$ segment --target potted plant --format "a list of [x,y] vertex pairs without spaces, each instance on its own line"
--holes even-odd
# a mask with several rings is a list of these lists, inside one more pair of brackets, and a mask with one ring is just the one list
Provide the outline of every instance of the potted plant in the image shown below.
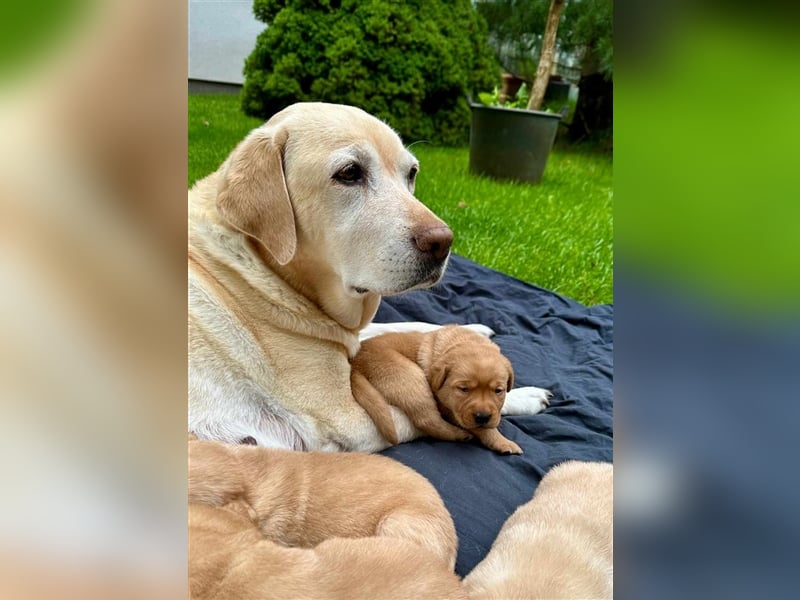
[[557,32],[560,19],[566,0],[551,0],[546,22],[535,79],[526,103],[527,87],[519,92],[515,100],[500,102],[500,93],[495,89],[496,99],[486,94],[479,94],[483,104],[471,103],[472,117],[470,136],[470,171],[477,174],[537,183],[541,180],[556,134],[561,117],[560,113],[541,110],[554,60]]

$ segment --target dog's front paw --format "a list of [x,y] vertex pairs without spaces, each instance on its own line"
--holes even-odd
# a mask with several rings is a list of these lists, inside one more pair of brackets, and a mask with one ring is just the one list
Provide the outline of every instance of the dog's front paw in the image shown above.
[[470,324],[466,325],[463,325],[463,327],[472,331],[484,337],[489,338],[493,337],[496,332],[489,327],[481,324]]
[[502,454],[509,455],[516,455],[523,454],[523,452],[519,445],[514,442],[506,439],[501,442],[496,442],[492,449]]
[[507,415],[534,415],[544,410],[550,403],[550,398],[554,395],[548,390],[532,386],[527,386],[513,389],[508,392],[502,409],[500,414]]
[[461,441],[464,442],[472,440],[474,436],[470,433],[468,431],[464,430],[464,432],[457,441]]

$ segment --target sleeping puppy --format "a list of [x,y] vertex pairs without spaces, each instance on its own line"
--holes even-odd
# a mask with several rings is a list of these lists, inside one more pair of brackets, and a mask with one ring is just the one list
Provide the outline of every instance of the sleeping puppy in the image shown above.
[[[220,507],[239,506],[256,524],[261,535],[277,543],[292,547],[312,548],[331,538],[387,537],[412,543],[440,560],[443,566],[452,572],[455,564],[457,540],[453,522],[438,493],[426,479],[409,468],[387,457],[354,453],[303,453],[252,446],[231,446],[215,442],[189,439],[188,493],[189,503]],[[199,567],[190,561],[190,570]]]
[[510,598],[542,599],[569,598],[613,598],[613,466],[609,463],[569,461],[550,470],[542,480],[531,501],[521,506],[504,524],[486,558],[463,581],[471,600],[504,600]]
[[[488,448],[507,454],[522,454],[521,448],[497,430],[506,395],[513,385],[514,377],[512,365],[496,345],[479,334],[459,326],[448,326],[426,333],[413,332],[385,334],[363,341],[359,353],[352,359],[351,384],[354,397],[370,416],[383,436],[395,446],[400,441],[395,428],[390,404],[402,410],[418,430],[433,437],[455,441],[463,441],[475,436]],[[549,404],[547,392],[543,390],[539,411]]]
[[189,504],[189,589],[192,600],[250,600],[283,599],[325,600],[433,598],[450,600],[465,600],[466,596],[457,576],[430,552],[407,540],[385,537],[370,537],[357,539],[331,538],[312,548],[289,548],[267,539],[240,504],[234,503],[224,507],[195,504]]

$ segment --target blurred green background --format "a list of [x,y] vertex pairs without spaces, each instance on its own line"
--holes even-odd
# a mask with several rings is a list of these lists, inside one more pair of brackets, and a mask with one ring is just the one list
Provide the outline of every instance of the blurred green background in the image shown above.
[[618,257],[643,272],[680,283],[726,305],[795,311],[800,305],[800,151],[798,140],[800,120],[796,109],[800,80],[800,50],[795,32],[788,24],[768,27],[734,13],[725,16],[685,10],[654,31],[644,53],[624,52],[616,67],[615,114],[615,240]]

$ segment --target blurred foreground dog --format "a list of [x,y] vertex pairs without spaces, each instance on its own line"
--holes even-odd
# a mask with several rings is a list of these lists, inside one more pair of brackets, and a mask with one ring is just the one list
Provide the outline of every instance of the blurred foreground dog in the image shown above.
[[417,597],[460,598],[464,596],[458,579],[453,572],[457,543],[453,522],[437,492],[426,479],[401,464],[385,457],[352,453],[303,453],[241,445],[231,446],[215,442],[192,440],[189,444],[189,571],[191,598],[406,598]]
[[531,501],[521,506],[504,524],[488,555],[463,581],[471,600],[504,600],[512,598],[537,599],[611,599],[613,594],[613,468],[612,464],[570,461],[555,467],[543,478]]

